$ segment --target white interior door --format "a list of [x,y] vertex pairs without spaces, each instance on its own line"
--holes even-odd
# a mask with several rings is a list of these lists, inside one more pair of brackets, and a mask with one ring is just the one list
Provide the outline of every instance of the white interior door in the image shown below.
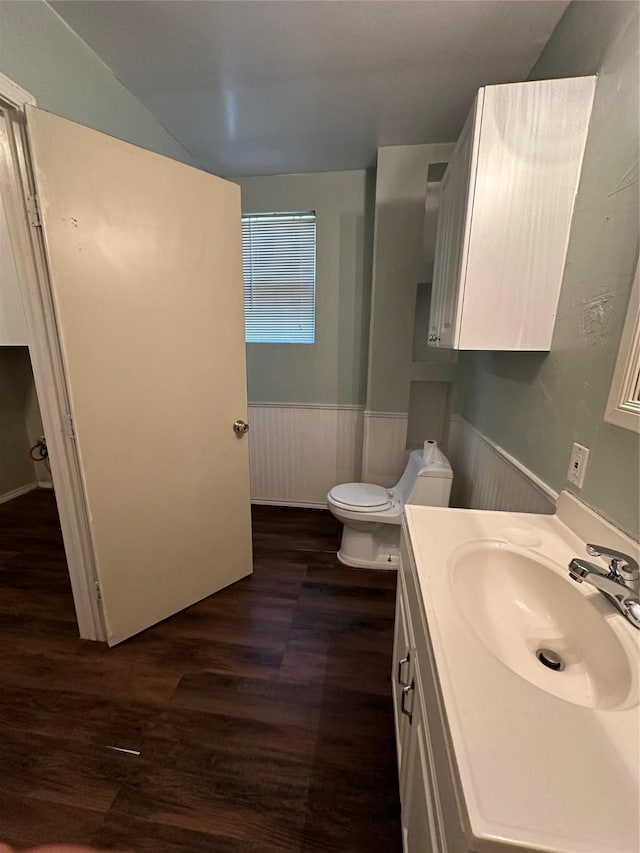
[[28,133],[43,226],[51,287],[89,518],[108,643],[113,645],[252,572],[248,454],[247,439],[236,435],[232,424],[247,414],[242,278],[240,190],[237,185],[37,109],[27,108]]

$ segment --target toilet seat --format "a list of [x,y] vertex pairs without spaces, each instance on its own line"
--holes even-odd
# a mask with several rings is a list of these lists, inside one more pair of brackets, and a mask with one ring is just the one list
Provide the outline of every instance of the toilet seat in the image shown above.
[[384,511],[393,504],[388,490],[380,486],[366,483],[347,483],[335,486],[329,493],[329,499],[338,506],[353,512],[371,513]]

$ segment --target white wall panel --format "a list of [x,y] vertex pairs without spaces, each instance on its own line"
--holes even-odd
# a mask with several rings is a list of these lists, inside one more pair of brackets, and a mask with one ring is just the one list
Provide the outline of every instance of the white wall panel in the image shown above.
[[[406,461],[406,440],[407,416],[400,413],[366,413],[359,407],[343,407],[265,403],[249,404],[250,440],[251,498],[253,502],[303,506],[326,507],[326,494],[335,484],[362,480],[388,486],[398,481]],[[447,452],[454,470],[452,506],[525,512],[554,513],[557,494],[458,415],[450,423]]]
[[554,513],[558,495],[508,454],[480,433],[461,416],[453,416],[450,423],[448,442],[448,456],[454,472],[451,506],[477,509],[540,513]]
[[288,405],[273,403],[249,403],[249,438],[251,483],[251,498],[253,502],[326,507],[326,494],[333,486],[342,482],[359,481],[361,476],[363,409],[356,406]]

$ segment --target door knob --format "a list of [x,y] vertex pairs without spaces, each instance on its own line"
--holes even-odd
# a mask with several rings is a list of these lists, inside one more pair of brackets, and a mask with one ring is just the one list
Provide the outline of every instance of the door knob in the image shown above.
[[243,435],[248,432],[249,428],[249,424],[247,424],[244,420],[239,419],[234,422],[233,428],[235,432],[239,435]]

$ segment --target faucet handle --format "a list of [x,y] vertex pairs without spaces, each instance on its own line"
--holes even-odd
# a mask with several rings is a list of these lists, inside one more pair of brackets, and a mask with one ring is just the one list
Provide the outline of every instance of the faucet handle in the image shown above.
[[626,581],[634,581],[640,579],[640,568],[637,561],[631,556],[608,547],[592,544],[587,544],[586,550],[590,556],[598,557],[602,556],[610,558],[609,568],[612,575],[616,576]]

